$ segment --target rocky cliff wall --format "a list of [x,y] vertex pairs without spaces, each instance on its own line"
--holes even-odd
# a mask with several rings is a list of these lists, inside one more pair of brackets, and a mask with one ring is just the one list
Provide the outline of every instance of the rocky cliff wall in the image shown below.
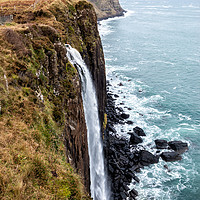
[[[60,152],[60,146],[63,140],[66,148],[66,155],[68,162],[74,166],[82,177],[84,185],[88,192],[90,183],[89,172],[89,161],[87,139],[87,133],[84,115],[81,93],[81,86],[77,70],[67,61],[65,45],[67,42],[81,53],[91,72],[97,91],[101,123],[103,123],[104,110],[105,106],[105,69],[103,53],[100,39],[97,28],[97,18],[93,7],[90,3],[83,1],[51,0],[45,1],[41,0],[34,10],[26,10],[22,12],[14,13],[14,23],[4,26],[0,32],[2,46],[0,58],[2,62],[1,69],[2,80],[1,89],[5,94],[0,99],[1,113],[0,117],[8,118],[12,115],[18,117],[30,125],[31,129],[37,130],[49,151],[58,152],[55,154],[62,154],[63,151]],[[54,169],[52,172],[53,176],[59,177]],[[25,104],[23,95],[27,95]],[[9,56],[3,53],[7,51],[9,52]],[[18,93],[22,94],[22,97],[18,97]],[[17,112],[23,110],[22,114]],[[8,104],[8,98],[11,98]],[[42,146],[39,141],[39,146]]]
[[98,19],[100,20],[110,18],[110,17],[121,16],[123,15],[124,11],[121,6],[119,2],[119,0],[88,0],[94,5],[95,9],[95,10],[97,14]]

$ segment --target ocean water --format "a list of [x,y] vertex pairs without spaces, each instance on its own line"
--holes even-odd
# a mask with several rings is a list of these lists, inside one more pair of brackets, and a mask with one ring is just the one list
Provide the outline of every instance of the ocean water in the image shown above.
[[[106,20],[100,22],[99,29],[103,45],[106,63],[107,78],[111,84],[110,90],[120,96],[115,100],[119,107],[123,108],[125,112],[130,114],[130,119],[135,123],[131,125],[117,126],[118,134],[128,137],[127,132],[137,125],[143,128],[147,135],[144,139],[145,148],[152,152],[156,152],[154,139],[179,140],[189,143],[189,151],[183,154],[183,159],[180,161],[166,163],[160,159],[159,163],[143,169],[138,175],[141,183],[130,186],[138,190],[140,200],[196,200],[200,199],[200,0],[121,0],[120,2],[123,8],[128,11],[124,17],[118,17]],[[166,170],[163,166],[167,164],[170,171]],[[124,86],[119,86],[120,82]]]

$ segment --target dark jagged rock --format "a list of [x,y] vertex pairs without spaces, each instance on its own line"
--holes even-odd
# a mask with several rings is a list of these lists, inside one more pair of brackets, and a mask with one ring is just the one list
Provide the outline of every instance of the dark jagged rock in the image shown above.
[[140,157],[140,162],[143,166],[147,166],[151,164],[158,163],[159,161],[159,156],[156,156],[149,152],[145,150],[141,150],[140,152],[139,159]]
[[163,152],[161,155],[161,157],[164,161],[169,162],[177,161],[182,159],[181,155],[179,153],[175,152]]
[[129,193],[130,198],[131,197],[135,197],[138,196],[138,192],[134,189],[132,189]]
[[169,144],[167,145],[171,146],[169,147],[175,151],[179,151],[177,152],[182,153],[186,151],[187,149],[188,151],[188,144],[181,141],[171,141],[167,143]]
[[120,115],[122,117],[120,118],[127,119],[131,116],[128,114],[123,113]]
[[130,121],[125,122],[130,125],[131,125],[135,122],[129,120]]
[[134,176],[133,178],[138,184],[140,182],[139,178],[136,176]]
[[130,140],[130,144],[138,144],[143,142],[142,138],[135,133],[128,133],[131,135]]
[[116,131],[113,126],[109,125],[108,128],[109,131],[113,133],[116,133]]
[[139,128],[141,127],[135,126],[137,127],[133,128],[133,131],[139,136],[146,136],[146,135],[143,130],[144,129]]
[[[146,150],[143,146],[138,144],[143,142],[142,136],[146,136],[143,129],[137,126],[133,128],[133,132],[131,132],[131,128],[127,134],[131,135],[130,136],[130,140],[112,134],[115,131],[110,130],[110,126],[114,128],[114,124],[133,124],[133,122],[129,120],[125,120],[130,116],[124,113],[123,108],[119,107],[116,107],[115,103],[114,94],[108,93],[107,96],[107,108],[106,108],[108,124],[105,133],[105,141],[107,141],[108,145],[106,145],[107,150],[104,150],[107,152],[106,155],[108,162],[108,174],[110,179],[111,185],[111,192],[112,190],[111,200],[136,199],[138,193],[135,189],[129,190],[129,184],[133,181],[134,184],[141,182],[135,173],[142,171],[141,170],[144,166],[148,166],[159,162],[159,157],[161,156],[163,160],[167,161],[167,162],[180,160],[181,158],[180,154],[188,148],[187,144],[179,141],[174,141],[167,143],[167,140],[155,140],[155,142],[157,149],[167,149],[169,145],[176,152],[165,152],[161,154],[161,150],[157,150],[156,155],[154,155]],[[123,128],[121,128],[121,132],[125,132]],[[113,132],[110,135],[109,132]],[[165,168],[169,171],[171,170]]]
[[117,98],[120,96],[116,94],[115,95],[114,93],[114,97]]
[[155,139],[156,148],[159,149],[167,149],[168,148],[168,144],[166,140],[162,140],[158,139],[156,141]]
[[120,192],[120,195],[122,200],[127,200],[125,199],[129,196],[124,192]]
[[117,109],[121,112],[123,112],[123,109],[120,107],[115,108]]
[[114,200],[121,199],[125,199],[129,196],[128,192],[129,188],[128,185],[131,183],[132,179],[136,179],[136,181],[139,181],[138,177],[135,176],[135,172],[134,170],[139,167],[134,167],[134,162],[132,161],[135,157],[131,151],[130,150],[130,145],[127,139],[118,137],[113,135],[107,135],[109,136],[108,140],[109,148],[107,155],[108,163],[108,168],[109,176],[112,182],[111,186],[113,194],[113,196],[112,194]]

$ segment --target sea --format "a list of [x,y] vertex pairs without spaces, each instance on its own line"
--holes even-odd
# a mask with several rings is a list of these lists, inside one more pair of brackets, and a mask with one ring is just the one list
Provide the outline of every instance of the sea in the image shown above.
[[129,137],[127,132],[132,130],[136,126],[141,127],[147,135],[144,139],[143,146],[152,153],[156,153],[154,139],[164,139],[168,141],[178,140],[189,143],[189,150],[182,155],[182,160],[174,162],[164,162],[161,158],[159,163],[144,168],[137,175],[140,179],[140,183],[129,185],[138,191],[139,195],[138,200],[200,200],[200,0],[121,0],[120,5],[127,11],[123,17],[117,17],[99,22],[99,31],[101,36],[105,58],[107,79],[110,83],[109,90],[113,93],[119,96],[116,100],[117,106],[123,108],[125,113],[130,114],[129,120],[133,121],[134,125],[116,125],[117,133],[123,137]]

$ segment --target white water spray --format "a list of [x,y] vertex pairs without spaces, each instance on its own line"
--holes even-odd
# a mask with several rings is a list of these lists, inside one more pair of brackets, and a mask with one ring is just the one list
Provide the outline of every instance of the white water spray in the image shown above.
[[81,79],[82,85],[82,94],[84,109],[87,128],[88,145],[90,162],[90,172],[91,186],[90,184],[91,191],[91,195],[94,200],[109,200],[109,193],[104,165],[103,146],[101,139],[100,122],[99,124],[98,108],[97,99],[94,85],[89,71],[81,56],[77,50],[73,48],[69,45],[66,45],[67,51],[67,56],[69,60],[77,69],[79,73]]

